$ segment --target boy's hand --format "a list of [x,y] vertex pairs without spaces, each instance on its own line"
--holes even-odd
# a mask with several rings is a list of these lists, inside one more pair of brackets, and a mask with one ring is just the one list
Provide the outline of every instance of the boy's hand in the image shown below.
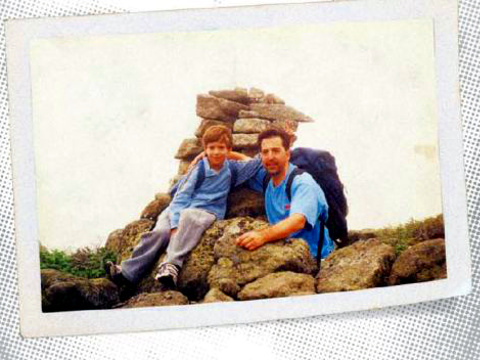
[[198,155],[196,156],[190,164],[187,170],[188,171],[189,171],[202,159],[205,155],[205,151],[203,151]]
[[237,239],[236,243],[239,247],[240,246],[249,250],[254,250],[260,247],[266,243],[267,242],[265,238],[260,231],[251,231],[242,235]]

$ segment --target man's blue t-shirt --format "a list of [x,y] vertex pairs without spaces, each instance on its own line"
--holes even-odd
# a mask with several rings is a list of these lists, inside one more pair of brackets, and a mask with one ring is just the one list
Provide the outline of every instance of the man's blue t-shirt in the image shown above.
[[[302,238],[308,243],[312,255],[316,258],[320,231],[320,225],[319,216],[325,223],[328,217],[328,206],[323,191],[310,174],[305,173],[295,176],[291,189],[291,204],[288,200],[286,189],[286,182],[295,165],[290,163],[284,180],[276,188],[271,179],[265,193],[265,206],[269,224],[274,225],[283,220],[292,214],[301,214],[305,216],[306,222],[305,228],[290,235],[290,238]],[[263,180],[267,173],[263,168],[257,172],[255,177],[249,180],[249,186],[254,190],[261,192],[263,191]],[[321,257],[324,258],[334,250],[334,245],[329,236],[328,230],[325,226],[324,243],[322,248]]]

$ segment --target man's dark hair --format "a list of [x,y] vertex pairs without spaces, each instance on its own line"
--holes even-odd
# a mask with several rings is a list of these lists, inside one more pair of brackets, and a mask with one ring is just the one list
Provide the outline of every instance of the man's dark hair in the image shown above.
[[258,148],[261,150],[261,144],[264,139],[268,139],[276,137],[280,137],[281,138],[283,147],[288,151],[290,148],[291,137],[287,132],[282,129],[278,128],[272,128],[265,130],[259,134],[258,138],[257,143]]

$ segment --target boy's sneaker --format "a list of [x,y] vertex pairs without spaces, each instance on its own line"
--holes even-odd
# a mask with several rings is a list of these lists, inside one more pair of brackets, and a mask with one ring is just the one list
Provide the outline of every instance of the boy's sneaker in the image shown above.
[[164,287],[168,289],[172,289],[176,288],[178,276],[180,269],[178,266],[170,263],[165,263],[160,266],[156,275],[155,280],[159,281]]
[[110,261],[105,263],[104,268],[107,278],[119,286],[124,285],[129,282],[128,281],[123,275],[121,271],[121,267]]

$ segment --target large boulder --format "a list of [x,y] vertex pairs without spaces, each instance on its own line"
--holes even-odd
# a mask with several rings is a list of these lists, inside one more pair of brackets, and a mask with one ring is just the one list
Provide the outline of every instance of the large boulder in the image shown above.
[[143,293],[130,298],[121,308],[127,308],[151,307],[160,306],[185,305],[189,303],[187,298],[181,293],[177,291],[169,290],[170,291],[165,291],[153,293]]
[[222,235],[226,227],[235,220],[231,220],[224,220],[216,221],[203,235],[199,243],[186,258],[179,276],[178,283],[178,288],[192,300],[197,301],[203,298],[210,288],[207,280],[208,274],[215,262],[214,255],[214,246],[216,242]]
[[297,110],[289,106],[281,104],[272,104],[259,103],[250,105],[251,110],[252,110],[259,114],[259,117],[274,120],[291,120],[299,122],[313,122],[313,119]]
[[210,289],[208,293],[207,293],[202,301],[202,303],[223,302],[230,302],[235,300],[218,289],[216,288],[212,288],[214,289]]
[[171,199],[169,194],[164,193],[162,194],[157,194],[154,200],[151,201],[141,213],[141,219],[148,219],[156,221],[161,212],[169,206]]
[[238,116],[239,110],[249,110],[248,106],[240,103],[224,99],[209,95],[197,95],[196,113],[199,117],[230,122],[235,120]]
[[244,187],[233,190],[229,195],[227,201],[227,211],[226,218],[243,217],[248,216],[253,217],[257,217],[265,214],[264,198],[263,194],[254,191]]
[[105,249],[115,252],[117,255],[117,261],[118,263],[130,257],[134,249],[140,241],[141,235],[149,231],[154,227],[155,223],[153,220],[147,219],[141,219],[130,223],[123,229],[115,230],[109,235],[105,245]]
[[260,230],[269,225],[265,221],[249,218],[235,218],[225,229],[223,234],[217,241],[214,247],[214,255],[216,262],[208,274],[208,282],[211,288],[217,288],[226,294],[235,298],[244,285],[274,272],[283,271],[291,271],[300,273],[313,274],[316,269],[316,264],[311,254],[307,243],[301,239],[280,240],[275,242],[268,243],[253,251],[246,250],[236,245],[236,239],[244,233],[253,230]]
[[120,302],[119,292],[117,286],[113,283],[105,278],[91,279],[82,278],[51,269],[41,270],[42,298],[42,311],[48,312],[84,310],[103,309],[108,309]]
[[270,274],[246,285],[238,294],[238,300],[249,300],[271,298],[304,295],[311,295],[315,294],[315,281],[313,276],[306,274],[302,274],[286,271],[288,272],[279,272]]
[[271,127],[271,122],[268,120],[252,118],[248,118],[246,119],[239,119],[234,123],[233,130],[234,133],[260,133],[265,130]]
[[196,138],[194,138],[184,139],[180,146],[175,156],[175,159],[187,160],[191,160],[192,159],[202,152],[203,150],[200,140]]
[[349,246],[337,250],[330,254],[321,264],[320,272],[317,276],[317,281],[316,288],[318,293],[356,290],[370,288],[385,285],[386,279],[390,272],[392,263],[395,259],[395,251],[393,247],[383,243],[376,239],[364,241],[359,241]]
[[445,249],[445,240],[440,238],[439,239],[427,240],[412,246],[405,250],[398,258],[393,265],[389,280],[390,285],[418,282],[447,278],[446,258]]

